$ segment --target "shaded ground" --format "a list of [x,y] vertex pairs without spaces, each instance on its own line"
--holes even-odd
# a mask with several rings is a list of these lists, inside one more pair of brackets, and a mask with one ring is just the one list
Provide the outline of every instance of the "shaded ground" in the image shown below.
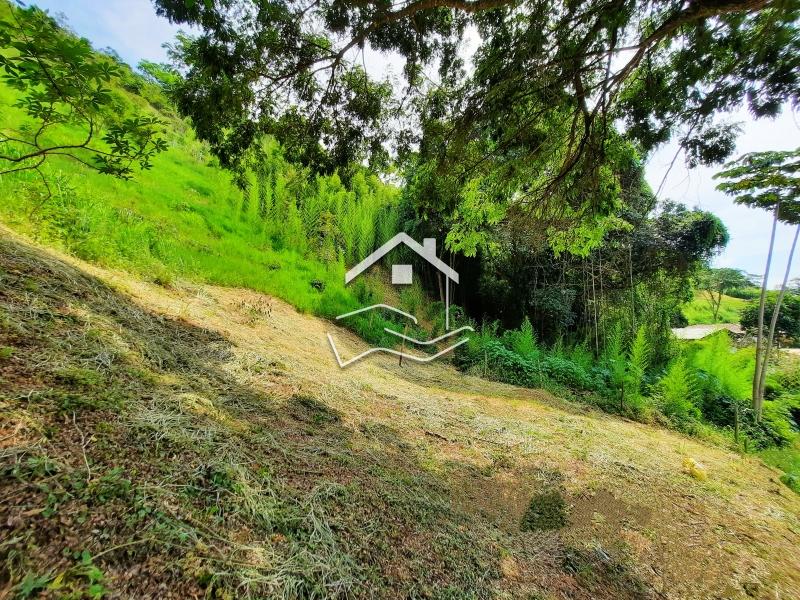
[[[399,366],[392,357],[375,357],[341,371],[333,359],[324,334],[333,330],[345,358],[366,347],[359,339],[329,323],[298,313],[285,303],[245,290],[186,285],[165,289],[38,250],[4,230],[0,232],[0,555],[0,597],[42,594],[47,597],[266,597],[597,598],[798,597],[800,593],[800,498],[778,482],[777,473],[757,461],[663,430],[619,419],[553,398],[546,393],[493,383],[459,373],[444,363]],[[710,477],[702,482],[683,472],[686,457],[702,462]]]

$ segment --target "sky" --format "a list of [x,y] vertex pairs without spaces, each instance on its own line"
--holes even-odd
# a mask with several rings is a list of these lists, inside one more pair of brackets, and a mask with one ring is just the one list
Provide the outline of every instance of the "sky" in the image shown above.
[[[688,171],[681,157],[669,168],[675,154],[676,145],[668,144],[651,155],[646,168],[646,177],[653,190],[657,190],[668,172],[660,196],[713,212],[726,224],[730,235],[729,246],[714,260],[714,266],[739,268],[748,273],[763,274],[771,225],[771,216],[764,211],[735,205],[731,198],[716,190],[712,176],[719,169],[700,167]],[[128,64],[135,65],[143,59],[159,62],[166,61],[166,52],[162,45],[173,40],[179,28],[157,16],[150,0],[34,0],[34,4],[52,13],[64,13],[70,27],[80,35],[89,39],[95,48],[112,47]],[[800,113],[787,110],[777,118],[754,120],[744,111],[730,116],[729,120],[740,123],[743,131],[738,139],[735,157],[747,152],[770,150],[788,150],[800,146]],[[792,227],[780,225],[777,233],[775,257],[769,279],[772,288],[780,283],[794,232]],[[396,58],[368,52],[365,60],[369,71],[389,72],[399,76],[402,66]],[[800,257],[792,267],[790,278],[800,277]]]

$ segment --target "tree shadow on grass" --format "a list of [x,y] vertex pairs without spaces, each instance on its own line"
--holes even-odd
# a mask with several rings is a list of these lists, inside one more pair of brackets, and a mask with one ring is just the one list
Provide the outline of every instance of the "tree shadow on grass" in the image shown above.
[[[239,382],[229,368],[236,360],[235,347],[218,332],[152,312],[102,281],[57,258],[18,241],[0,240],[0,348],[0,410],[3,415],[0,475],[1,586],[48,595],[113,593],[126,597],[188,598],[211,593],[239,597],[424,597],[491,598],[500,578],[501,551],[495,527],[454,507],[447,482],[424,467],[422,457],[388,425],[352,429],[342,415],[317,398],[297,394],[286,401]],[[563,576],[557,555],[541,567]],[[471,467],[454,463],[449,468],[467,472]]]
[[399,439],[382,439],[383,453],[364,452],[338,414],[316,398],[296,396],[287,402],[237,382],[225,367],[235,359],[231,343],[219,333],[149,311],[100,280],[58,259],[15,240],[0,240],[0,344],[11,354],[0,363],[3,422],[2,475],[0,482],[2,534],[0,585],[49,594],[111,592],[127,597],[190,597],[218,590],[239,596],[330,597],[401,597],[425,594],[486,597],[496,574],[493,550],[448,503],[442,487],[401,451]]

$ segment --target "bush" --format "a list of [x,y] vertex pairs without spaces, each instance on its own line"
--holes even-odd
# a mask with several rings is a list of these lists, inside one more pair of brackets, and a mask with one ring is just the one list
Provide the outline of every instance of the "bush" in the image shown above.
[[530,360],[538,358],[540,351],[537,345],[536,335],[527,316],[526,316],[518,330],[507,331],[503,337],[503,342],[507,348],[524,358]]
[[506,348],[503,344],[496,340],[492,340],[486,343],[485,350],[491,377],[510,383],[531,387],[542,385],[542,374],[533,361],[527,360],[516,353]]
[[590,390],[598,388],[597,383],[590,373],[580,365],[567,358],[556,355],[550,355],[543,358],[540,362],[541,371],[557,383],[576,389]]
[[780,368],[773,374],[774,382],[767,381],[771,384],[778,385],[785,390],[794,393],[800,392],[800,361],[793,359],[781,364]]
[[796,493],[800,494],[800,475],[795,474],[791,473],[786,473],[780,477],[780,481]]
[[766,440],[777,446],[785,446],[798,436],[798,424],[797,419],[800,414],[800,395],[789,396],[785,395],[775,400],[765,400],[762,415],[762,426]]
[[[776,337],[781,338],[787,338],[795,345],[800,339],[800,296],[793,294],[786,294],[783,299],[780,310],[776,327]],[[757,330],[759,300],[755,299],[748,303],[741,313],[741,326],[747,330]],[[769,292],[765,304],[765,315],[771,315],[777,299],[777,292]]]
[[530,322],[526,319],[518,330],[507,331],[498,339],[496,323],[484,327],[470,338],[469,342],[456,353],[456,364],[463,369],[471,369],[478,374],[503,382],[530,387],[537,387],[552,383],[580,390],[596,390],[605,386],[591,369],[591,355],[584,345],[566,349],[563,344],[548,351],[539,347]]

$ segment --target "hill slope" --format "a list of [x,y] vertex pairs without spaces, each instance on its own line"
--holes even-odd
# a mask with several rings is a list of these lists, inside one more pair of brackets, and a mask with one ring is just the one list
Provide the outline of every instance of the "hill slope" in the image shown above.
[[[683,307],[683,313],[687,320],[689,325],[702,324],[714,324],[713,312],[709,302],[708,293],[704,291],[697,291],[693,300]],[[741,316],[741,312],[747,304],[746,300],[739,298],[726,295],[723,295],[716,323],[734,323],[738,324]]]
[[[399,366],[392,357],[378,357],[343,371],[336,366],[324,337],[330,330],[346,356],[364,344],[352,334],[253,291],[180,283],[167,289],[41,249],[4,229],[0,243],[0,450],[3,461],[0,488],[1,588],[27,594],[189,598],[215,592],[218,597],[573,597],[797,597],[800,593],[800,498],[778,483],[776,473],[757,461],[660,429],[625,421],[533,391],[467,377],[445,364]],[[693,478],[683,471],[688,458],[701,459],[709,478]]]

